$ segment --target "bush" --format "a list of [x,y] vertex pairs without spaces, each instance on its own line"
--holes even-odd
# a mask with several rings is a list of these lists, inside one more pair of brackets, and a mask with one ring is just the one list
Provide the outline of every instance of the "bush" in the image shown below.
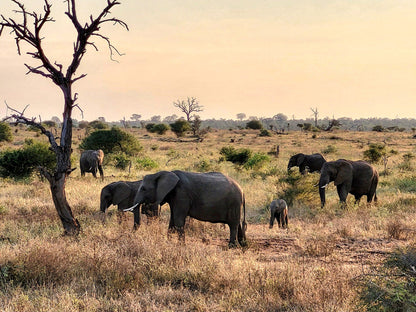
[[261,129],[260,132],[259,136],[264,137],[269,137],[271,136],[270,132],[266,129]]
[[136,163],[137,168],[143,170],[150,170],[154,169],[158,167],[158,163],[150,158],[148,157],[144,157],[142,158],[137,158]]
[[372,143],[369,145],[369,149],[363,152],[364,158],[366,160],[372,163],[376,163],[380,161],[383,156],[387,154],[386,147],[384,144],[376,143]]
[[108,124],[104,122],[99,120],[94,120],[96,121],[93,121],[89,123],[89,127],[90,127],[94,129],[100,130],[107,129],[109,128]]
[[124,153],[119,153],[115,155],[114,156],[114,166],[119,169],[124,170],[128,167],[131,162],[130,158]]
[[380,125],[375,125],[377,126],[373,126],[372,131],[378,132],[382,132],[385,131],[384,127]]
[[188,132],[191,128],[190,123],[183,119],[179,119],[173,123],[170,124],[171,131],[173,131],[176,135],[178,137],[182,137],[187,130]]
[[246,127],[248,129],[252,129],[256,130],[258,129],[262,129],[263,127],[262,123],[258,120],[254,119],[255,120],[249,120],[251,121],[247,122]]
[[334,145],[329,145],[323,150],[322,151],[323,154],[329,154],[334,153],[338,150],[337,149]]
[[25,143],[21,149],[13,150],[6,150],[0,154],[0,175],[3,177],[9,177],[19,179],[30,177],[34,171],[38,166],[42,166],[52,171],[56,166],[56,156],[49,148],[49,144],[34,141],[30,139],[25,141]]
[[156,133],[160,135],[162,135],[166,133],[169,128],[169,126],[165,124],[161,123],[160,124],[156,124],[152,127],[151,131],[152,133]]
[[0,142],[7,141],[7,142],[11,142],[13,139],[12,131],[10,125],[5,122],[0,122]]
[[220,151],[220,154],[224,156],[226,160],[241,165],[243,165],[248,161],[252,154],[252,152],[250,149],[244,148],[236,150],[234,147],[230,146],[226,147],[222,147]]
[[360,298],[363,306],[368,311],[383,311],[387,312],[404,311],[414,311],[416,304],[416,273],[414,268],[416,267],[416,247],[411,245],[405,248],[394,251],[384,262],[383,266],[373,274],[367,276],[363,281],[363,286],[360,292]]
[[262,167],[266,162],[270,161],[270,157],[265,154],[261,153],[255,153],[254,155],[250,157],[244,165],[244,168],[247,169],[258,169]]
[[102,149],[105,154],[113,153],[122,152],[130,156],[137,155],[142,149],[142,147],[137,139],[132,135],[116,127],[113,127],[109,130],[97,130],[90,134],[88,137],[84,138],[79,147],[84,150],[95,150]]
[[156,123],[149,123],[145,125],[145,127],[148,132],[153,132],[151,131],[155,124]]

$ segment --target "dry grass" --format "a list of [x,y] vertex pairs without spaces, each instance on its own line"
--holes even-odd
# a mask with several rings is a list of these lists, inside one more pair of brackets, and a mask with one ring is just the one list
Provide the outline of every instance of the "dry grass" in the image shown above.
[[[146,155],[157,161],[159,170],[181,169],[194,171],[201,167],[222,172],[231,176],[240,183],[246,194],[247,217],[249,222],[247,248],[227,249],[228,229],[220,225],[193,221],[186,228],[186,245],[180,245],[175,237],[167,239],[168,207],[163,207],[160,221],[142,225],[137,232],[132,232],[133,218],[130,214],[120,225],[112,212],[104,225],[99,214],[99,194],[102,187],[111,181],[139,179],[150,172],[133,168],[131,173],[120,171],[108,164],[104,167],[106,178],[104,182],[88,176],[82,180],[76,170],[67,183],[66,192],[74,213],[82,225],[82,233],[75,238],[61,236],[62,228],[51,199],[47,184],[37,179],[30,183],[1,181],[0,188],[0,311],[11,311],[350,311],[357,310],[357,286],[354,282],[355,278],[382,261],[386,253],[411,241],[415,220],[416,197],[412,192],[412,172],[401,172],[401,154],[414,151],[411,135],[407,133],[383,133],[339,132],[335,134],[318,133],[314,140],[312,134],[294,133],[282,136],[258,137],[258,131],[217,131],[210,133],[202,143],[176,143],[160,141],[156,135],[145,136],[143,130],[134,130],[134,134],[141,140]],[[384,141],[400,153],[389,158],[389,175],[381,176],[378,193],[378,204],[367,205],[364,198],[359,206],[354,206],[351,199],[346,210],[339,207],[335,187],[330,187],[327,192],[327,205],[323,210],[319,206],[318,193],[289,207],[289,230],[268,229],[268,203],[288,186],[279,180],[285,175],[288,158],[296,152],[313,153],[322,151],[329,145],[336,146],[335,153],[326,155],[327,161],[341,158],[360,159],[368,143]],[[220,148],[231,144],[266,153],[279,143],[281,153],[279,158],[272,157],[270,163],[256,171],[241,170],[226,162],[218,162]],[[33,135],[19,129],[17,141],[24,141],[24,137]],[[312,184],[320,176],[314,174],[304,178],[306,183]],[[400,192],[397,185],[406,185]],[[382,165],[376,165],[380,172]]]

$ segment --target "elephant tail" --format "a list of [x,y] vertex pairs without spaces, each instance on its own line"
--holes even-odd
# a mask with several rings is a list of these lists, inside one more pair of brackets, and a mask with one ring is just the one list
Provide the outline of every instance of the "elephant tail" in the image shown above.
[[374,202],[377,202],[377,195],[375,190],[374,197]]
[[245,200],[245,197],[243,193],[243,217],[242,228],[244,233],[245,233],[247,229],[246,216]]

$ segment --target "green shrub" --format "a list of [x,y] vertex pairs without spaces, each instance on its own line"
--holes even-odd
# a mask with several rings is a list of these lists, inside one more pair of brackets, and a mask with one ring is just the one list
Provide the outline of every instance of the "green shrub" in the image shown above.
[[116,127],[113,127],[109,130],[97,130],[90,134],[88,137],[84,138],[79,147],[84,150],[95,150],[102,149],[105,154],[121,152],[126,154],[130,156],[137,155],[142,149],[142,147],[137,139],[132,135]]
[[261,129],[260,132],[259,136],[264,137],[269,137],[271,136],[270,132],[266,129]]
[[0,142],[4,141],[11,142],[13,139],[12,131],[10,125],[5,122],[0,122]]
[[416,272],[414,268],[416,267],[416,247],[413,245],[404,248],[395,250],[384,262],[383,266],[378,269],[374,274],[367,275],[362,282],[363,286],[360,292],[360,297],[362,305],[368,311],[382,311],[386,312],[407,311],[414,311],[416,304]]
[[98,120],[93,120],[95,121],[90,122],[88,126],[94,129],[101,130],[107,129],[109,128],[108,124],[102,121]]
[[118,154],[114,155],[114,166],[119,169],[124,170],[128,167],[131,162],[130,158],[124,153],[116,153]]
[[335,153],[337,150],[336,146],[332,145],[329,145],[323,150],[322,151],[323,154],[328,154]]
[[372,143],[369,145],[369,149],[363,152],[364,158],[366,160],[372,163],[378,163],[381,159],[383,156],[387,154],[386,147],[384,144],[378,143]]
[[250,157],[244,165],[244,168],[247,169],[258,169],[262,167],[266,162],[270,161],[270,159],[268,155],[261,153],[256,153]]
[[372,131],[378,132],[382,132],[385,131],[384,127],[380,125],[375,125],[377,126],[373,126]]
[[263,127],[262,123],[258,120],[257,119],[253,119],[246,123],[246,128],[248,129],[252,129],[256,130],[258,129],[262,129]]
[[182,137],[186,131],[192,130],[191,129],[191,125],[186,120],[182,119],[178,119],[173,123],[170,124],[171,131],[175,133],[177,137]]
[[160,124],[156,124],[152,127],[151,131],[152,133],[156,133],[160,135],[162,135],[166,133],[169,128],[169,126],[165,124],[161,123]]
[[291,174],[283,176],[278,181],[278,186],[282,191],[278,192],[277,197],[285,200],[289,206],[293,206],[295,202],[303,204],[310,206],[319,206],[319,194],[317,193],[317,189],[314,185],[316,184],[316,178],[314,178],[312,174],[305,176],[302,175],[298,172],[292,172]]
[[248,161],[252,154],[251,150],[246,148],[242,148],[237,150],[233,147],[231,146],[227,146],[229,147],[225,147],[221,148],[220,153],[222,155],[225,157],[225,160],[230,161],[236,164],[243,165]]
[[145,157],[141,158],[137,158],[136,161],[136,167],[141,170],[151,170],[156,168],[159,166],[157,162],[148,157]]
[[26,140],[25,143],[21,149],[13,150],[7,150],[0,153],[0,175],[3,177],[9,177],[19,179],[30,177],[34,171],[38,166],[42,166],[52,171],[56,166],[56,156],[49,148],[48,144],[39,142],[35,142],[32,140]]
[[145,125],[145,127],[148,132],[152,132],[152,130],[155,125],[155,123],[149,123]]

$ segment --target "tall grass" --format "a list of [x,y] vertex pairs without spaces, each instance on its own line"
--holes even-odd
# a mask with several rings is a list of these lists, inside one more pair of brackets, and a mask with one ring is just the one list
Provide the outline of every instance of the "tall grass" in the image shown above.
[[[152,170],[136,166],[129,171],[105,166],[105,181],[88,176],[82,179],[75,170],[67,181],[66,192],[74,214],[81,223],[82,233],[76,238],[62,236],[62,227],[52,202],[48,185],[36,178],[30,183],[2,180],[0,187],[0,311],[11,311],[343,311],[366,310],[358,303],[363,296],[356,278],[382,264],[383,257],[398,246],[405,246],[413,240],[414,217],[416,200],[413,191],[413,174],[407,171],[404,177],[399,167],[402,157],[400,153],[412,152],[411,141],[405,133],[389,134],[353,132],[336,132],[337,140],[331,139],[331,134],[319,133],[314,140],[309,134],[294,133],[284,136],[260,137],[248,130],[222,131],[209,133],[202,143],[187,142],[179,143],[160,141],[158,135],[144,137],[145,132],[135,129],[134,135],[140,139],[145,155],[157,163],[159,168]],[[160,221],[144,223],[134,233],[132,213],[127,215],[120,225],[114,213],[116,208],[110,207],[107,221],[103,224],[99,208],[99,196],[101,188],[108,183],[119,180],[138,180],[150,172],[176,169],[200,171],[220,171],[236,179],[245,191],[248,225],[248,248],[227,249],[228,227],[193,220],[186,225],[186,244],[181,244],[175,235],[166,237],[170,209],[163,205]],[[383,140],[395,145],[400,154],[391,156],[389,175],[380,177],[377,204],[366,205],[364,198],[358,206],[350,198],[345,209],[338,204],[336,190],[332,185],[327,192],[328,202],[324,209],[320,208],[318,191],[313,186],[320,175],[312,174],[288,178],[286,168],[289,156],[297,152],[314,153],[332,144],[337,149],[327,157],[359,159],[368,142],[383,142]],[[228,162],[220,162],[219,146],[229,145],[232,137],[236,149],[249,148],[255,153],[267,153],[275,142],[280,142],[280,157],[271,157],[264,167],[241,169]],[[289,230],[268,229],[269,205],[270,201],[285,194],[293,197],[289,210]],[[22,130],[17,135],[30,136]]]

